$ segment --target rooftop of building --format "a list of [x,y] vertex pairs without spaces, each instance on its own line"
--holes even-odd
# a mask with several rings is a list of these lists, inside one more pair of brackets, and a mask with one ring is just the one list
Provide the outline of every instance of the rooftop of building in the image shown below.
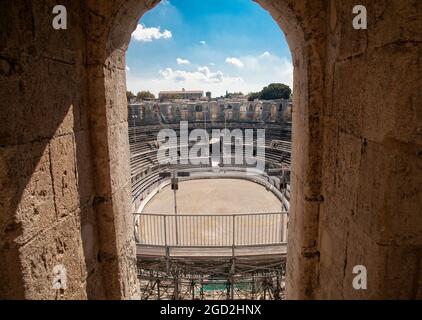
[[182,90],[180,91],[160,91],[159,94],[179,94],[183,93],[181,94],[192,93],[203,94],[204,92],[205,91],[197,90]]

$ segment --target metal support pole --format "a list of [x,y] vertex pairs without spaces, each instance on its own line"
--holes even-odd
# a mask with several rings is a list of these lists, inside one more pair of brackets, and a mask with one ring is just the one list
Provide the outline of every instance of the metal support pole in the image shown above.
[[[177,214],[177,206],[176,191],[178,190],[174,189],[173,192],[174,190],[174,212],[176,216]],[[172,180],[178,184],[178,181],[176,181],[177,177],[176,179],[176,173],[173,174],[173,179],[175,180]]]
[[[179,245],[178,228],[178,222],[177,203],[177,199],[176,188],[173,187],[174,195],[174,205],[175,223],[175,227],[176,245]],[[176,176],[177,174],[174,170],[172,173],[172,182],[176,182],[178,185],[178,181],[176,181],[177,177]]]
[[276,281],[276,290],[274,295],[274,299],[276,300],[280,300],[280,295],[281,289],[279,276],[277,276]]
[[166,215],[163,216],[164,222],[164,238],[165,244],[164,242],[166,249],[167,247],[167,226],[166,219]]
[[191,284],[191,288],[192,300],[195,300],[195,282],[192,278]]
[[174,278],[174,300],[179,300],[179,280],[177,275],[175,275]]
[[234,300],[234,285],[235,265],[235,259],[233,256],[231,264],[230,276],[229,274],[230,280],[230,299],[233,300]]
[[235,223],[236,215],[233,215],[232,218],[232,252],[231,267],[229,276],[230,286],[230,299],[233,300],[234,300],[234,284],[235,264],[235,235],[236,237],[235,230]]
[[178,227],[178,217],[177,212],[176,195],[176,190],[174,190],[174,196],[175,212],[175,227],[176,245],[179,245]]
[[170,272],[170,250],[168,246],[166,246],[166,271],[168,275]]
[[284,223],[285,216],[282,212],[281,214],[280,229],[280,243],[283,243],[284,237],[284,229],[285,221]]
[[256,299],[255,298],[255,275],[253,275],[252,280],[252,300]]
[[235,235],[236,237],[235,230],[235,225],[236,227],[235,223],[236,215],[233,215],[232,218],[232,258],[234,258],[235,254],[234,249],[235,251]]
[[271,299],[270,292],[270,290],[268,276],[267,276],[263,278],[264,290],[264,295],[263,300],[267,300],[267,291]]
[[201,288],[200,289],[200,294],[201,300],[204,300],[204,294],[203,281],[203,277],[201,274],[200,284]]

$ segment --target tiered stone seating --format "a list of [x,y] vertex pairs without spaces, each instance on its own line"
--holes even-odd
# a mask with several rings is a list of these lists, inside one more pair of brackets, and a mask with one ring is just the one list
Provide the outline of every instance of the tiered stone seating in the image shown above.
[[[166,128],[172,128],[179,136],[179,123],[163,125],[158,125],[155,122],[150,125],[139,126],[129,128],[129,136],[131,156],[130,160],[132,181],[132,191],[133,201],[143,200],[153,188],[163,181],[159,176],[160,172],[168,170],[184,170],[194,168],[192,164],[184,165],[180,164],[172,165],[164,165],[164,159],[158,155],[158,144],[156,140],[159,130]],[[273,168],[290,166],[291,142],[290,143],[291,124],[286,124],[276,125],[272,124],[264,125],[266,137],[265,146],[265,157],[266,167]],[[264,128],[252,123],[232,123],[210,122],[206,124],[202,122],[194,122],[189,124],[191,130],[198,128],[207,128],[210,135],[212,129],[222,129],[226,128],[230,130],[241,127],[245,129],[249,128],[253,129]],[[252,144],[256,147],[256,140],[249,139],[243,142],[248,145]],[[242,165],[236,165],[233,158],[229,166],[234,166],[247,167],[246,162]],[[173,147],[178,148],[177,143]],[[210,162],[206,167],[211,166]],[[235,146],[231,152],[234,152]]]

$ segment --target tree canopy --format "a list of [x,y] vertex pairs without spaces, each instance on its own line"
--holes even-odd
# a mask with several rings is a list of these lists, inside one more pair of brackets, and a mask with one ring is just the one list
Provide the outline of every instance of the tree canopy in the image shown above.
[[127,91],[126,93],[128,104],[133,98],[137,97],[130,91]]
[[260,99],[261,95],[261,93],[259,92],[253,92],[249,94],[248,99],[250,101],[254,101],[256,99]]
[[245,95],[241,92],[234,92],[232,93],[226,92],[225,98],[235,98],[240,97]]
[[147,100],[151,99],[155,99],[155,95],[153,94],[149,91],[142,91],[138,92],[136,97],[137,101]]
[[250,92],[248,101],[252,101],[256,99],[266,100],[285,99],[289,99],[291,95],[292,91],[290,87],[284,84],[280,83],[272,83],[259,92],[255,93],[251,93]]

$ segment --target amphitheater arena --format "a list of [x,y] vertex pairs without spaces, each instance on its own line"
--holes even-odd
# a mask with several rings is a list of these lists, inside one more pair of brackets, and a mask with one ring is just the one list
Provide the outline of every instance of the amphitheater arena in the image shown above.
[[[130,137],[133,208],[135,215],[135,234],[137,242],[137,255],[142,299],[280,299],[284,298],[286,250],[290,183],[291,133],[291,102],[281,100],[267,102],[222,101],[209,103],[169,104],[144,103],[140,105],[130,105],[128,116]],[[191,133],[196,129],[202,129],[210,135],[204,150],[210,150],[208,158],[199,165],[184,164],[180,150],[182,130],[180,126],[182,120],[188,124],[187,132]],[[211,137],[214,130],[233,133],[235,129],[252,130],[252,136],[244,134],[241,140],[231,134],[228,139]],[[246,145],[252,146],[254,159],[261,156],[264,164],[263,170],[258,170],[246,161]],[[166,140],[156,141],[162,129],[174,129],[179,139],[170,143]],[[169,155],[176,148],[177,160],[167,164],[157,150],[165,144]],[[265,131],[263,147],[266,151],[261,155],[257,150],[258,128]],[[244,158],[242,164],[235,160],[235,151],[240,146]],[[181,175],[174,190],[173,174]],[[193,138],[189,143],[188,148],[199,142]],[[219,153],[216,158],[212,148],[217,148]]]

